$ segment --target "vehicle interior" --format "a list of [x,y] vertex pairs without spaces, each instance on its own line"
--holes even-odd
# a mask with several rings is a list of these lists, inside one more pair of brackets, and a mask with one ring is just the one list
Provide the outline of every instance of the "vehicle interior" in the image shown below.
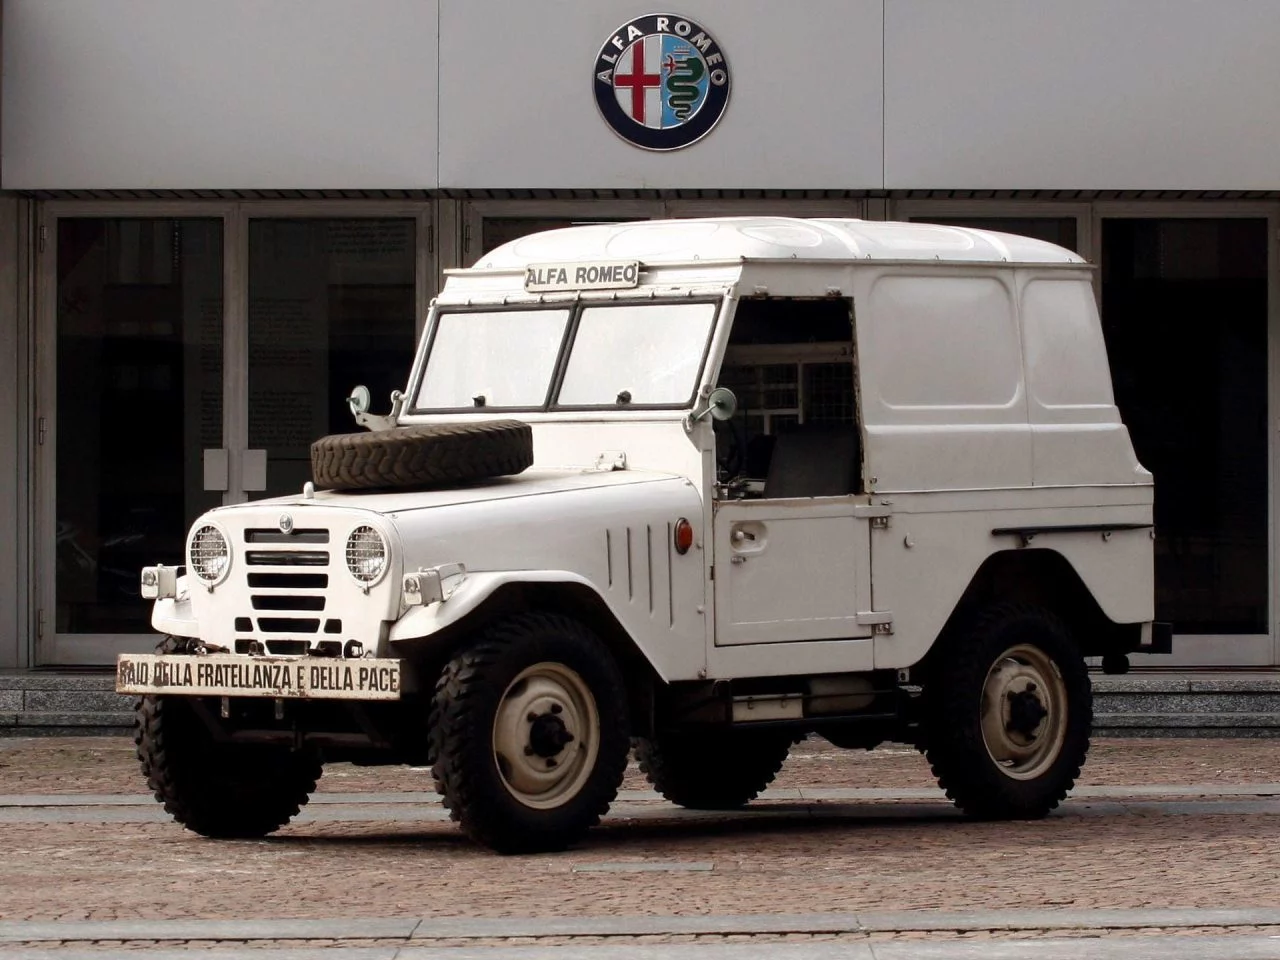
[[718,483],[725,498],[795,498],[848,495],[863,491],[861,443],[857,409],[852,302],[848,299],[748,298],[739,302],[718,384],[732,390],[739,401],[734,418],[716,423]]

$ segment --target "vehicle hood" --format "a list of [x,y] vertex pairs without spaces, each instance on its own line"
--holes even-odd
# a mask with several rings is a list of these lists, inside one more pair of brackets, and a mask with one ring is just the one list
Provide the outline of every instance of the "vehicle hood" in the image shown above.
[[275,505],[303,509],[313,506],[322,506],[366,510],[385,515],[450,506],[537,496],[563,492],[652,482],[675,479],[673,474],[636,470],[595,471],[578,468],[532,468],[518,475],[438,488],[420,488],[402,491],[352,492],[317,491],[311,499],[300,494],[253,502],[253,506]]

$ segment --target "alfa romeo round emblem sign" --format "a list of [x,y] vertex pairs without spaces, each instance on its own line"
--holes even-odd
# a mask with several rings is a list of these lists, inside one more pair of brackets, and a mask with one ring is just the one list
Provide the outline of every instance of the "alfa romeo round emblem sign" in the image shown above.
[[594,86],[596,102],[605,121],[626,141],[646,149],[663,151],[687,147],[710,132],[725,112],[730,90],[730,71],[723,52],[710,33],[690,19],[673,14],[649,14],[626,23],[604,42],[596,62]]

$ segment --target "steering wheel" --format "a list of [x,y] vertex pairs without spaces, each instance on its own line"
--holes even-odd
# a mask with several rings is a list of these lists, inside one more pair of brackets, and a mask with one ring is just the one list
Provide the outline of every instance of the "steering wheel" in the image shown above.
[[717,480],[722,483],[730,481],[740,476],[745,465],[745,443],[740,432],[740,426],[736,419],[714,422],[714,429],[716,452]]

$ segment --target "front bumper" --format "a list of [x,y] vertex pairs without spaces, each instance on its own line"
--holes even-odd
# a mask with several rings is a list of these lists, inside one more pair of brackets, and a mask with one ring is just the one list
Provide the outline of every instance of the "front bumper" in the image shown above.
[[247,656],[227,654],[119,654],[117,661],[116,693],[142,695],[213,696],[327,700],[393,701],[401,698],[401,663],[399,659]]

